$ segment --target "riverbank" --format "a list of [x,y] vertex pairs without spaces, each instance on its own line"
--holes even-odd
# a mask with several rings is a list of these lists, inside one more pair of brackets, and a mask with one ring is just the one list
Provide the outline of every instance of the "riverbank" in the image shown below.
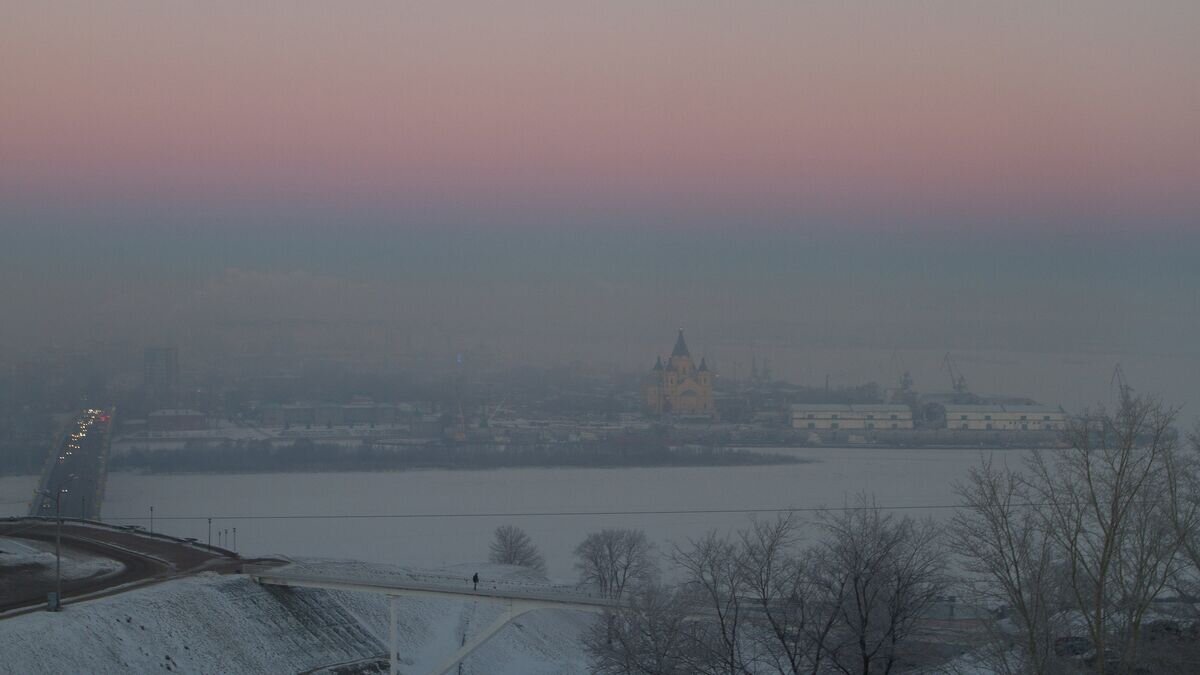
[[179,450],[132,450],[110,461],[110,470],[146,473],[220,473],[398,471],[426,469],[463,470],[514,468],[629,468],[747,466],[803,463],[810,460],[770,452],[702,446],[628,445],[600,443],[511,446],[435,444],[397,448],[370,446],[349,447],[304,441],[281,447],[264,443],[240,443],[214,447]]

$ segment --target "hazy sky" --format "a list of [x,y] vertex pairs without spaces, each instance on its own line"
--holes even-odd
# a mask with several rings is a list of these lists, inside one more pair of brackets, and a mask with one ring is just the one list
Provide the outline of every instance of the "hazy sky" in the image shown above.
[[[0,252],[6,345],[45,345],[46,337],[149,340],[247,316],[391,321],[447,341],[492,338],[566,358],[583,345],[623,362],[638,362],[651,339],[669,344],[671,326],[686,325],[728,362],[771,343],[808,356],[779,357],[797,377],[821,378],[820,348],[1000,350],[1179,358],[1197,363],[1200,197],[1200,2],[1184,1],[843,2],[132,2],[6,2],[0,12]],[[74,332],[47,306],[68,302],[81,283],[100,289],[100,299],[77,309],[104,318]],[[866,375],[839,365],[848,380]],[[1070,389],[1063,374],[1049,389]]]
[[459,208],[508,212],[607,209],[623,204],[690,215],[712,209],[750,209],[776,218],[911,224],[929,220],[971,228],[995,220],[1052,220],[1065,229],[1096,220],[1152,227],[1191,222],[1200,204],[1200,39],[1200,5],[1190,0],[1044,2],[607,2],[584,6],[561,2],[116,2],[5,3],[0,35],[4,196],[86,203],[94,199],[277,200]]

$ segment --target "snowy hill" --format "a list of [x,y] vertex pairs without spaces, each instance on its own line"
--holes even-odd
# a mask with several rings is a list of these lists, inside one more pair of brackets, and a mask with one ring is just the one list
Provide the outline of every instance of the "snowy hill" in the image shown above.
[[[205,574],[74,605],[57,614],[38,612],[0,621],[0,672],[13,674],[168,672],[197,673],[299,673],[330,665],[385,656],[388,631],[387,603],[382,596],[346,592],[260,586],[244,577]],[[586,657],[580,646],[580,636],[593,618],[581,613],[557,610],[531,613],[507,626],[463,663],[462,673],[517,674],[586,673]],[[501,612],[499,606],[486,601],[402,598],[398,610],[401,673],[425,673]],[[513,567],[479,566],[480,574],[497,577],[514,575]]]

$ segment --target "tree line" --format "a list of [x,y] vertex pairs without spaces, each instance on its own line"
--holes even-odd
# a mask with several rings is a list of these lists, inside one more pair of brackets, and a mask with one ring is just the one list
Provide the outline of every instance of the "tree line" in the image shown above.
[[[607,529],[588,534],[574,551],[579,584],[620,602],[584,636],[593,672],[605,675],[888,673],[932,669],[1029,675],[1198,672],[1200,660],[1200,432],[1183,439],[1173,428],[1179,410],[1125,389],[1115,410],[1091,410],[1069,421],[1063,449],[1034,451],[1012,466],[985,458],[956,488],[961,504],[945,522],[896,515],[864,496],[844,507],[821,512],[809,523],[792,514],[753,522],[737,532],[713,532],[662,551],[638,529]],[[525,532],[507,525],[497,531],[490,560],[545,571],[545,561]],[[954,607],[972,610],[970,648],[950,644],[935,633]]]

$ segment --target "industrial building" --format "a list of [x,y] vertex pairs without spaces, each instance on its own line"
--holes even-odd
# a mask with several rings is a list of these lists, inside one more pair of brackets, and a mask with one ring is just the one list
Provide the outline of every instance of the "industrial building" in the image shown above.
[[150,412],[147,418],[147,427],[149,431],[157,432],[190,431],[200,430],[208,428],[207,416],[199,411],[188,409],[163,409]]
[[1009,431],[1058,431],[1065,428],[1066,416],[1062,410],[1047,406],[1033,405],[963,405],[949,404],[945,406],[946,418],[946,428],[953,430],[968,430],[977,431],[986,430]]
[[262,424],[266,427],[311,426],[324,426],[328,427],[389,425],[397,422],[399,416],[397,406],[388,404],[362,403],[343,404],[313,403],[292,404],[267,406],[262,409]]
[[796,429],[823,430],[868,430],[882,429],[909,430],[913,429],[913,419],[911,411],[907,405],[893,404],[799,404],[791,406],[792,427]]

